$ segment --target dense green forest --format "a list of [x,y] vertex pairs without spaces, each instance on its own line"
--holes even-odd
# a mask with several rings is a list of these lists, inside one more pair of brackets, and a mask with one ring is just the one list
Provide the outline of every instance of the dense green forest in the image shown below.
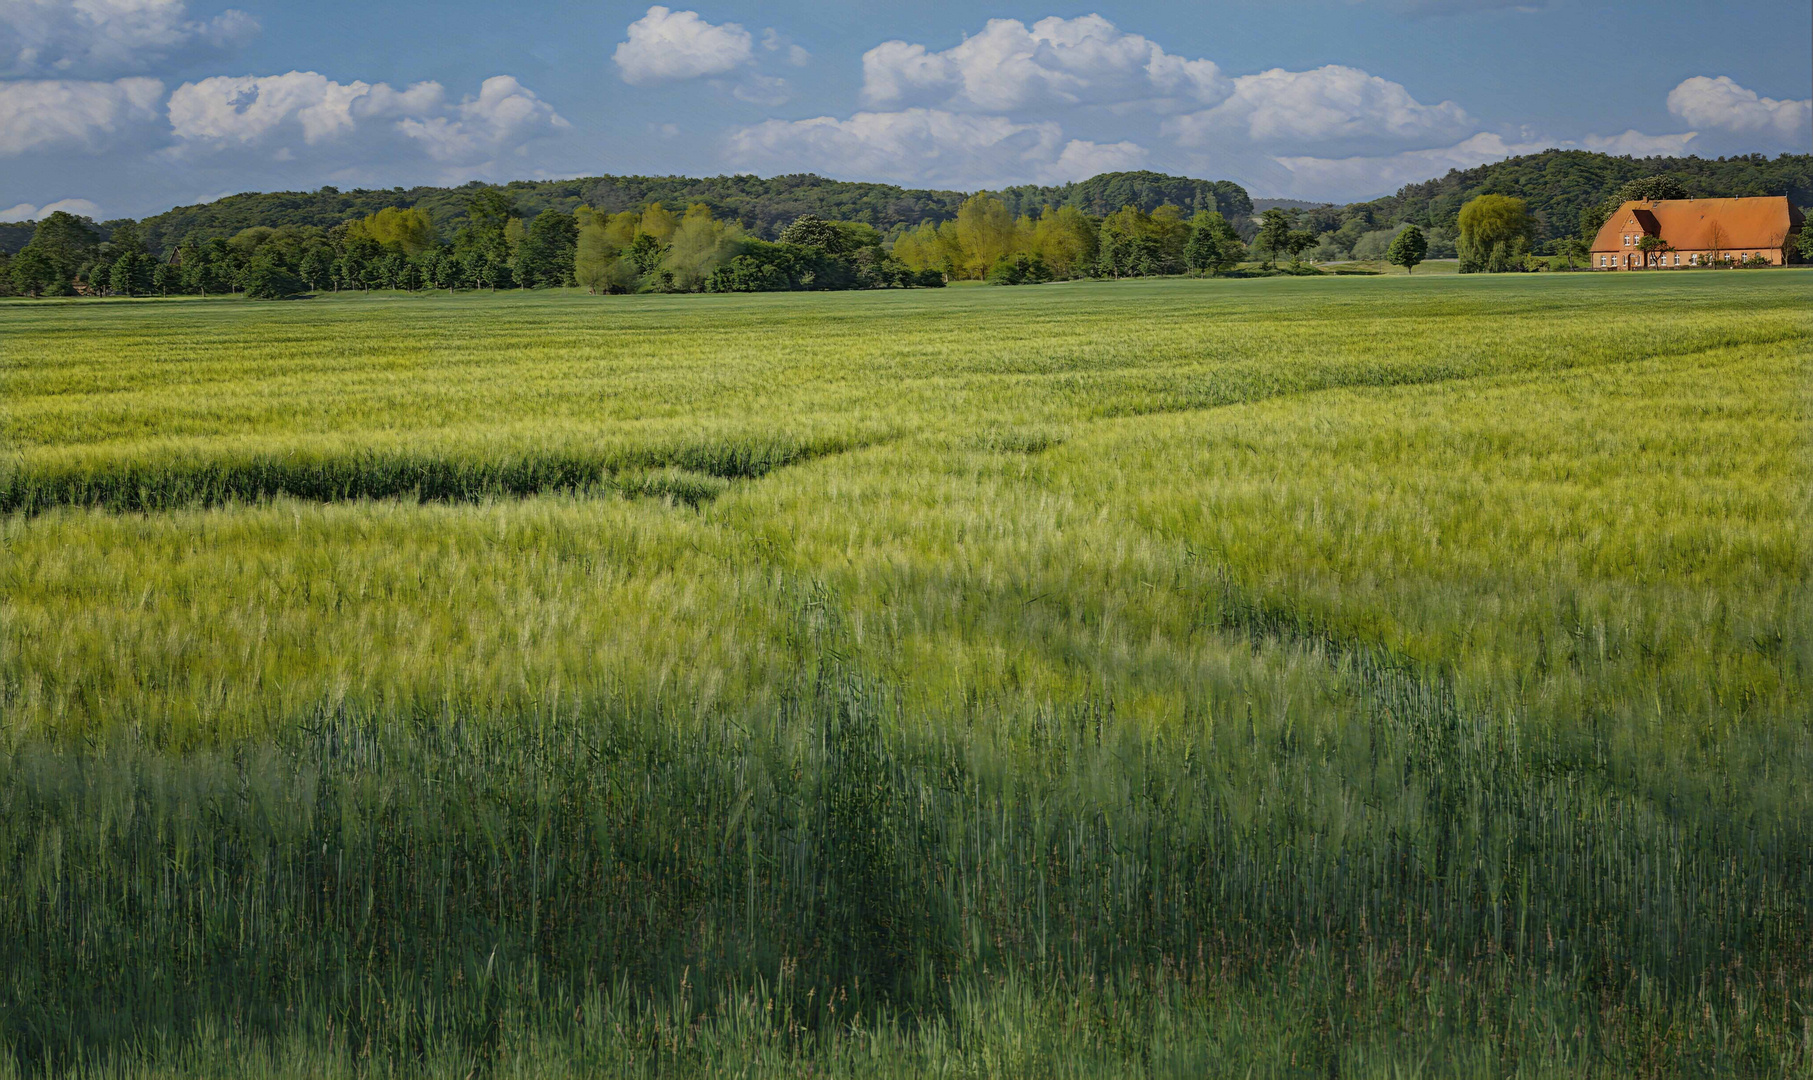
[[[1583,214],[1596,214],[1604,201],[1629,182],[1656,175],[1672,177],[1694,198],[1786,195],[1799,208],[1813,207],[1813,155],[1750,155],[1725,158],[1617,157],[1579,150],[1550,150],[1465,170],[1453,170],[1443,177],[1405,187],[1392,196],[1333,210],[1344,219],[1362,218],[1382,226],[1410,222],[1426,227],[1452,228],[1462,205],[1481,194],[1501,194],[1524,199],[1532,215],[1537,244],[1552,244],[1580,232]],[[1593,229],[1603,218],[1592,218]]]
[[[1416,259],[1460,258],[1462,272],[1548,268],[1538,255],[1581,257],[1582,243],[1620,198],[1785,195],[1802,207],[1813,202],[1813,155],[1633,159],[1578,151],[1545,151],[1407,186],[1391,197],[1343,206],[1251,198],[1238,184],[1144,172],[1111,173],[1059,187],[1024,186],[973,195],[828,180],[817,176],[611,177],[438,188],[244,194],[135,221],[95,222],[60,212],[37,224],[0,226],[0,295],[121,295],[238,293],[269,297],[332,289],[491,289],[581,285],[595,292],[767,291],[930,286],[967,279],[1014,285],[1089,276],[1117,278],[1196,272],[1314,272],[1313,263],[1402,261],[1400,253],[1414,248]],[[1493,237],[1470,243],[1463,208],[1498,200]]]
[[389,208],[425,210],[447,240],[467,224],[467,207],[480,190],[500,190],[526,220],[548,209],[572,213],[582,205],[608,212],[639,209],[658,202],[668,206],[706,205],[718,219],[736,219],[750,234],[773,240],[787,224],[806,214],[867,224],[885,232],[895,227],[953,218],[966,194],[947,191],[910,190],[891,185],[834,181],[811,175],[793,175],[770,178],[742,175],[707,178],[612,176],[551,181],[515,181],[495,188],[475,182],[456,188],[425,187],[343,192],[329,186],[310,193],[248,193],[197,206],[176,208],[142,221],[144,239],[153,250],[168,251],[185,239],[226,239],[249,227],[311,226],[327,228]]
[[[1453,233],[1460,207],[1481,193],[1522,197],[1531,209],[1539,246],[1577,233],[1581,218],[1631,180],[1656,175],[1674,176],[1694,197],[1786,195],[1799,207],[1813,207],[1813,155],[1630,158],[1576,150],[1551,150],[1464,170],[1403,188],[1393,196],[1345,206],[1320,206],[1296,200],[1258,200],[1258,209],[1278,207],[1295,213],[1318,235],[1337,231],[1350,220],[1379,229],[1408,222]],[[745,175],[707,178],[610,176],[560,181],[517,181],[500,187],[527,220],[546,208],[572,212],[582,205],[613,213],[659,202],[670,207],[703,204],[719,219],[735,219],[752,236],[774,240],[789,223],[804,215],[867,224],[889,237],[912,227],[954,220],[967,192],[904,189],[893,185],[837,181],[807,174],[764,178]],[[143,240],[153,252],[169,253],[184,239],[226,238],[253,226],[313,225],[325,229],[388,207],[425,209],[446,240],[464,227],[467,202],[483,184],[460,187],[246,194],[199,206],[177,208],[141,221]],[[1061,186],[1021,186],[994,192],[1016,217],[1069,206],[1099,218],[1130,204],[1149,213],[1168,203],[1186,212],[1219,211],[1250,241],[1256,204],[1237,183],[1124,171]],[[29,239],[28,226],[0,226],[0,251],[17,252]]]
[[1242,187],[1230,181],[1209,181],[1173,176],[1147,171],[1107,173],[1079,182],[1053,187],[1027,185],[994,192],[1015,216],[1039,214],[1044,207],[1071,207],[1098,218],[1107,216],[1129,205],[1149,213],[1164,205],[1176,206],[1186,214],[1216,211],[1244,228],[1254,211],[1254,203]]
[[1238,185],[1148,173],[1106,174],[1078,184],[967,196],[793,177],[767,181],[745,176],[702,181],[634,178],[383,192],[243,195],[146,219],[95,223],[63,212],[38,223],[29,244],[0,263],[0,291],[26,296],[220,294],[272,298],[324,290],[584,287],[593,292],[733,292],[941,286],[951,280],[980,279],[1011,285],[1090,276],[1123,277],[1232,270],[1248,253],[1243,235],[1256,235],[1251,201]]
[[35,222],[18,222],[16,223],[0,223],[0,254],[12,255],[23,249],[30,241],[35,230]]
[[[771,178],[743,175],[706,178],[611,176],[553,181],[516,181],[499,187],[526,220],[549,208],[571,213],[584,206],[611,213],[641,209],[656,202],[670,207],[707,206],[715,218],[736,220],[750,235],[773,241],[790,222],[807,215],[868,225],[887,235],[922,223],[952,221],[969,193],[910,189],[884,184],[837,181],[799,173]],[[425,187],[343,191],[328,186],[314,192],[246,193],[199,206],[179,207],[140,221],[141,235],[152,252],[169,253],[185,240],[226,239],[249,227],[313,226],[325,229],[390,208],[426,210],[444,237],[450,239],[466,224],[468,204],[474,193],[490,186],[474,182],[458,188]],[[1168,203],[1192,212],[1209,209],[1241,221],[1253,212],[1247,193],[1235,183],[1136,172],[1105,174],[1082,182],[1053,187],[1025,186],[999,193],[1014,215],[1036,214],[1045,206],[1072,206],[1099,217],[1131,204],[1149,212]],[[29,238],[28,234],[6,251],[17,252]]]

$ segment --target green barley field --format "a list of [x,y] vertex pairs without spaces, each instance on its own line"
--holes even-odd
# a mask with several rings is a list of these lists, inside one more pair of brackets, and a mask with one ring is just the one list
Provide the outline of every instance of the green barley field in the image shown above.
[[849,294],[605,298],[566,293],[0,304],[0,1077],[1813,1077],[1813,460],[1813,273],[1787,272],[1159,281]]

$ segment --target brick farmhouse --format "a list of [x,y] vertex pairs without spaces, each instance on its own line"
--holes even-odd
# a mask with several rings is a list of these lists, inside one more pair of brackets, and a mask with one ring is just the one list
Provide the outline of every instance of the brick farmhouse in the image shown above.
[[[1603,225],[1593,241],[1591,263],[1594,269],[1623,270],[1677,268],[1760,259],[1778,266],[1786,262],[1803,218],[1786,197],[1733,198],[1639,201],[1623,203]],[[1645,237],[1655,237],[1659,241],[1644,245]]]

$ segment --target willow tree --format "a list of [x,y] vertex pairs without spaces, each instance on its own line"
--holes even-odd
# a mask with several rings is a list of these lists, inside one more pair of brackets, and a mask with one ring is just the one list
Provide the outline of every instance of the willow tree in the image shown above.
[[1519,266],[1533,230],[1533,224],[1524,199],[1488,193],[1475,198],[1461,208],[1458,218],[1459,229],[1458,250],[1461,273],[1502,272]]

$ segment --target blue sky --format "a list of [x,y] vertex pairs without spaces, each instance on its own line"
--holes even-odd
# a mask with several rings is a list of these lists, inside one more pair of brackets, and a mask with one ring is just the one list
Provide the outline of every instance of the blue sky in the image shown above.
[[814,0],[649,4],[362,0],[0,0],[0,219],[25,220],[61,207],[106,217],[138,216],[239,191],[399,185],[623,173],[799,172],[956,189],[1080,179],[1108,169],[1146,168],[1244,183],[1254,195],[1343,200],[1374,196],[1455,168],[1558,145],[1640,154],[1813,151],[1813,8],[1803,0],[1524,0],[1228,0],[1201,2],[831,4]]

